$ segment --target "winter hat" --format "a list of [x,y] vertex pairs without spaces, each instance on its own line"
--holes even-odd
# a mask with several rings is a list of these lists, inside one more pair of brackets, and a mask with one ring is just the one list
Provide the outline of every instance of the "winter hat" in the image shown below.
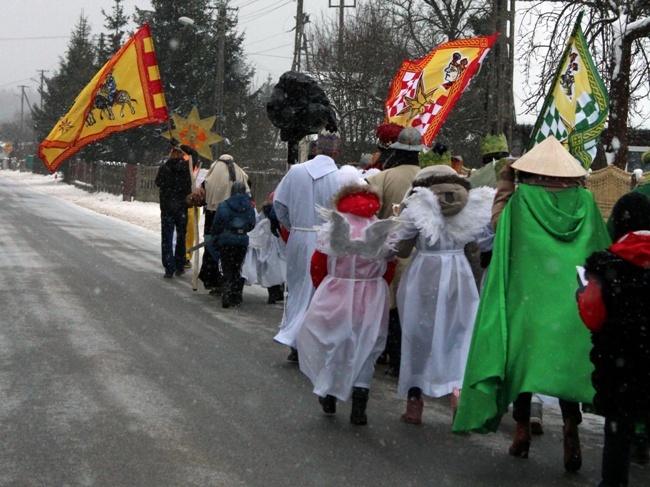
[[365,153],[360,156],[360,160],[359,163],[361,167],[365,167],[372,162],[372,159],[373,155],[368,153]]
[[587,172],[573,156],[569,152],[555,137],[551,135],[535,146],[528,152],[511,165],[513,168],[527,173],[551,177],[568,178],[577,178],[586,176]]
[[376,214],[381,205],[379,196],[372,187],[366,184],[361,185],[352,183],[342,187],[332,198],[333,205],[339,212],[348,213],[364,217],[369,218]]
[[246,189],[247,191],[246,184],[242,181],[238,180],[234,182],[233,183],[231,187],[231,195],[238,194],[242,194],[246,193]]
[[447,165],[434,165],[421,169],[416,175],[412,184],[413,187],[429,187],[438,184],[448,183],[455,184],[459,184],[469,191],[471,186],[468,180],[458,175],[458,174],[454,169]]
[[436,142],[432,148],[426,152],[422,151],[419,155],[419,159],[420,167],[423,168],[436,165],[444,165],[451,166],[451,154],[446,145]]
[[622,196],[614,205],[610,219],[612,238],[615,241],[629,232],[643,230],[650,230],[650,198],[640,192],[631,192]]
[[338,151],[340,140],[340,136],[338,132],[331,132],[326,129],[323,129],[318,133],[318,137],[316,142],[316,146],[319,153],[333,153]]
[[399,134],[404,128],[403,126],[393,122],[389,122],[387,123],[383,123],[378,126],[376,130],[377,146],[380,150],[389,148],[391,144],[397,142]]
[[424,147],[422,143],[422,138],[420,132],[416,129],[412,127],[407,127],[402,130],[399,135],[397,142],[390,145],[390,149],[396,149],[408,151],[420,152]]
[[641,158],[641,162],[644,164],[650,164],[650,151],[645,151],[647,152],[642,153]]
[[189,160],[189,156],[179,147],[178,146],[174,146],[171,150],[169,156],[169,158],[174,159],[180,159]]

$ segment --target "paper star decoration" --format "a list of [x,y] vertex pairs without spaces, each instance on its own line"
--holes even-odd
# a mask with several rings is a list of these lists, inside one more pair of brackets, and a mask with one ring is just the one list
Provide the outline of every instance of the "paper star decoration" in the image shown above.
[[175,114],[171,114],[175,128],[170,133],[166,132],[161,135],[170,140],[172,136],[183,145],[187,145],[193,149],[200,155],[209,160],[213,159],[210,146],[225,139],[217,134],[210,131],[216,119],[216,115],[205,119],[200,119],[197,107],[192,107],[187,119]]

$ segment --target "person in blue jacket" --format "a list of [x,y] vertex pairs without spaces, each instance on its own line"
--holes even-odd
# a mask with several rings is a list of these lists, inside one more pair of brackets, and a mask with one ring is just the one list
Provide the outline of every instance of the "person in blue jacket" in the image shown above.
[[232,305],[239,305],[242,301],[242,296],[244,281],[241,276],[241,269],[246,254],[249,241],[248,233],[255,227],[256,215],[250,195],[246,194],[247,188],[244,182],[236,181],[232,184],[230,197],[218,205],[212,225],[211,232],[214,246],[220,255],[223,278],[222,295],[222,308],[228,308]]

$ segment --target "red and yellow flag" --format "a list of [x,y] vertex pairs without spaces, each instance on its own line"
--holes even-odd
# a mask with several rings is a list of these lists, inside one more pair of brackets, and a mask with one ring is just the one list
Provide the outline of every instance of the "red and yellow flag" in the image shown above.
[[430,145],[448,115],[496,40],[498,33],[489,36],[449,41],[438,46],[426,56],[417,60],[408,60],[403,63],[391,86],[388,98],[385,104],[387,121],[397,123],[405,127],[412,126],[420,131],[425,145]]
[[102,68],[78,96],[69,112],[61,118],[46,139],[40,144],[38,153],[51,172],[55,171],[62,162],[88,144],[104,138],[112,133],[126,130],[149,123],[161,123],[168,120],[168,114],[149,25],[145,23]]

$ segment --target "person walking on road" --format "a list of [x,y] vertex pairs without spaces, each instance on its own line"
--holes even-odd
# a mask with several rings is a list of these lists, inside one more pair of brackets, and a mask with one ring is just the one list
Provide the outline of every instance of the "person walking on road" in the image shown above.
[[279,221],[290,233],[286,246],[287,266],[286,282],[288,293],[285,302],[285,310],[278,334],[274,338],[276,342],[292,347],[287,360],[298,363],[298,355],[295,345],[295,337],[315,290],[310,277],[310,261],[316,246],[316,225],[323,223],[322,217],[318,214],[317,205],[330,209],[332,197],[340,187],[336,174],[338,170],[335,160],[338,155],[340,137],[337,132],[330,132],[324,129],[318,135],[316,146],[317,155],[313,159],[292,166],[276,188],[273,203],[276,215]]
[[[185,271],[186,250],[185,245],[188,216],[186,197],[192,193],[192,184],[188,165],[189,158],[180,148],[174,147],[165,163],[160,167],[154,180],[159,189],[159,195],[161,218],[161,245],[162,263],[165,270],[164,278],[170,278],[182,275]],[[174,236],[176,231],[176,244],[173,246]]]
[[[494,432],[511,403],[516,426],[509,454],[527,459],[531,442],[530,416],[532,392],[559,398],[563,420],[564,467],[568,472],[581,469],[582,457],[578,428],[582,420],[579,402],[591,402],[594,392],[591,382],[590,343],[589,334],[580,319],[575,301],[577,287],[576,270],[592,252],[606,248],[611,243],[603,218],[593,196],[582,184],[586,171],[558,140],[550,136],[515,162],[506,164],[501,172],[492,212],[496,232],[492,258],[480,302],[468,358],[460,402],[453,428],[455,432]],[[515,189],[515,170],[519,170],[520,185]]]

